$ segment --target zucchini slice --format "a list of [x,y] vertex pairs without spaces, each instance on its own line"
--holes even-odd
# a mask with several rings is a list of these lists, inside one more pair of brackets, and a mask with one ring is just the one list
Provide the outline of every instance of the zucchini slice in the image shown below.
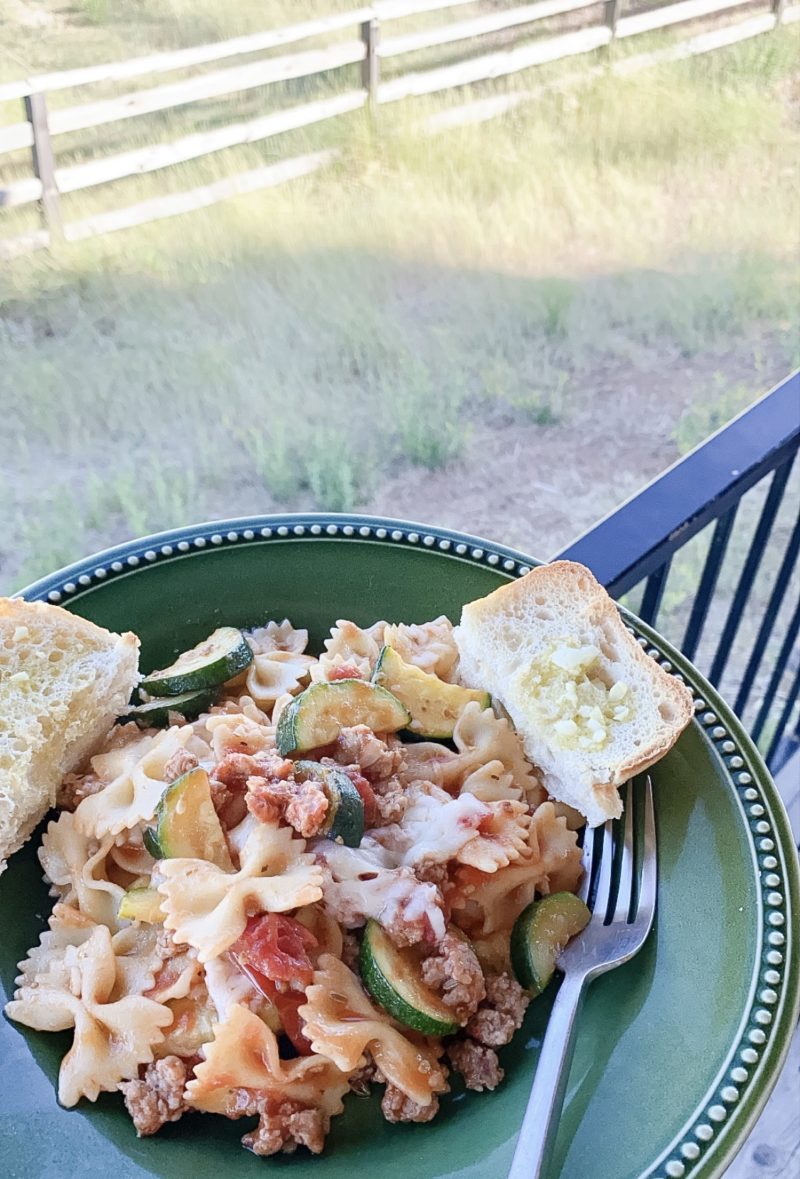
[[392,1017],[407,1026],[426,1035],[442,1036],[458,1032],[460,1025],[454,1018],[454,1012],[444,1004],[439,995],[422,981],[418,962],[410,948],[397,948],[377,921],[370,919],[366,925],[360,952],[360,973],[367,990]]
[[517,980],[534,997],[541,993],[549,983],[555,970],[557,959],[569,940],[583,930],[589,922],[591,914],[584,902],[571,892],[559,892],[547,896],[527,906],[516,920],[511,935],[511,960]]
[[173,664],[166,668],[153,672],[139,684],[140,690],[155,696],[175,696],[202,689],[214,688],[231,679],[248,666],[253,661],[253,652],[240,630],[233,627],[220,627],[206,639],[193,648],[181,654]]
[[121,919],[142,921],[150,923],[162,923],[164,919],[164,914],[161,908],[162,898],[157,889],[150,887],[135,887],[128,890],[121,899],[117,914]]
[[334,741],[343,727],[364,724],[376,732],[393,732],[407,726],[411,719],[408,709],[393,695],[383,687],[361,680],[350,679],[333,682],[319,682],[311,685],[283,709],[275,732],[278,751],[283,757],[294,751],[304,751],[327,745]]
[[455,725],[462,711],[469,702],[477,701],[483,710],[491,706],[491,697],[488,692],[470,689],[443,681],[436,676],[405,662],[391,646],[384,646],[381,651],[371,681],[388,689],[406,706],[412,717],[409,727],[412,732],[430,739],[446,739],[452,737]]
[[208,710],[215,701],[217,693],[216,689],[202,689],[183,693],[179,695],[153,699],[130,709],[120,717],[120,721],[134,721],[140,728],[163,727],[169,725],[169,712],[177,712],[187,719],[193,719],[201,713]]
[[159,844],[155,828],[151,827],[146,827],[143,831],[143,843],[145,848],[152,857],[157,860],[166,858],[162,852]]
[[189,771],[166,788],[158,805],[155,816],[156,824],[154,833],[151,828],[145,830],[145,846],[155,856],[155,846],[161,854],[156,858],[171,858],[182,857],[203,859],[211,862],[226,871],[231,871],[233,867],[224,833],[212,801],[208,775],[204,769],[196,768]]
[[295,776],[301,781],[312,779],[320,784],[328,799],[329,807],[325,822],[320,834],[351,847],[358,847],[364,834],[365,824],[364,804],[360,794],[349,776],[342,770],[332,766],[326,766],[310,760],[301,760],[295,764]]

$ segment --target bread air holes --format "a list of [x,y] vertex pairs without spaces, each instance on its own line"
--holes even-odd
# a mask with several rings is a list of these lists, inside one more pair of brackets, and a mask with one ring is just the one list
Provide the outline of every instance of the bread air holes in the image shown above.
[[672,724],[676,719],[674,709],[670,701],[663,701],[658,706],[658,711],[661,718],[665,723]]
[[536,595],[533,600],[533,608],[532,612],[534,617],[540,621],[552,621],[554,616],[548,604],[547,598],[542,595]]

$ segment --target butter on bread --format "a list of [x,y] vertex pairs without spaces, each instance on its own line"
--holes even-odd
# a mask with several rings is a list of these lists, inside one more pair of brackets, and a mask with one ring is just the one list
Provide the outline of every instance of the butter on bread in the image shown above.
[[593,827],[622,814],[619,786],[658,761],[670,749],[693,716],[692,697],[686,686],[649,657],[626,627],[612,599],[587,568],[574,562],[559,561],[535,568],[525,576],[464,607],[455,635],[460,654],[460,677],[466,685],[485,689],[505,707],[522,739],[528,757],[543,771],[545,785],[552,797],[577,809]]
[[139,639],[132,633],[117,635],[61,608],[37,602],[0,598],[0,871],[4,869],[7,858],[27,840],[42,817],[54,803],[57,787],[65,774],[78,768],[105,736],[119,713],[123,711],[138,680]]

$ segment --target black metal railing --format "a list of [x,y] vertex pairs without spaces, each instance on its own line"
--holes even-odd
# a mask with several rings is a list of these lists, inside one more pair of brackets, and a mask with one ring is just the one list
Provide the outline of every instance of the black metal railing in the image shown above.
[[646,621],[657,625],[723,691],[761,749],[772,771],[778,771],[800,747],[800,648],[800,598],[796,578],[800,545],[800,464],[794,462],[800,445],[800,369],[559,554],[588,565],[613,596],[629,604]]

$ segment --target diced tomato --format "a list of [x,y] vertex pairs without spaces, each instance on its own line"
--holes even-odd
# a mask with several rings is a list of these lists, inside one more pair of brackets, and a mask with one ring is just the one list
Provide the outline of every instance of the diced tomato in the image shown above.
[[303,1029],[305,1025],[298,1013],[298,1008],[306,1002],[306,993],[292,990],[281,992],[276,989],[273,1000],[279,1014],[284,1031],[296,1050],[301,1055],[311,1055],[313,1051],[311,1044],[305,1036]]
[[244,932],[231,948],[239,961],[254,968],[272,981],[288,982],[297,981],[304,986],[311,982],[313,977],[313,967],[307,951],[317,946],[317,940],[310,930],[294,919],[283,914],[267,913],[249,919]]
[[330,669],[328,673],[328,678],[329,682],[339,681],[349,679],[362,679],[363,677],[358,668],[350,664],[343,664],[345,665],[335,666]]
[[283,991],[279,990],[277,984],[239,957],[237,953],[231,950],[230,957],[251,982],[276,1008],[284,1031],[299,1055],[311,1055],[314,1051],[303,1031],[304,1024],[298,1013],[298,1008],[307,1000],[304,991],[287,990]]
[[359,773],[357,767],[341,767],[353,783],[360,795],[364,808],[364,821],[366,829],[375,826],[378,815],[375,795],[371,785],[365,777]]

